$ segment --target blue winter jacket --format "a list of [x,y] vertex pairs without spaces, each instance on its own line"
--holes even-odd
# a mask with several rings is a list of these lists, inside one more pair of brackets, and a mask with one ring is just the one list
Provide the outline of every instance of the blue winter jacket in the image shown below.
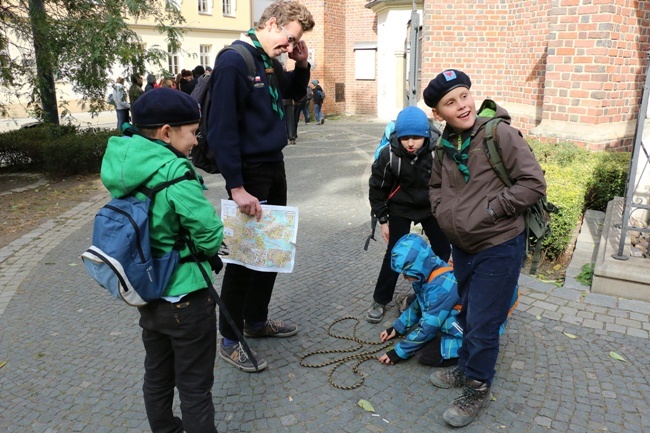
[[432,272],[439,268],[450,265],[436,256],[427,242],[422,236],[415,234],[407,234],[398,241],[392,251],[391,266],[394,271],[418,279],[411,283],[417,299],[400,316],[393,324],[395,331],[401,335],[405,335],[410,328],[415,327],[404,339],[395,344],[395,352],[401,359],[407,359],[436,336],[438,332],[442,332],[441,341],[441,353],[445,359],[458,357],[458,350],[462,343],[462,329],[455,320],[460,308],[453,308],[460,303],[455,276],[451,269],[437,276],[431,282],[427,281]]

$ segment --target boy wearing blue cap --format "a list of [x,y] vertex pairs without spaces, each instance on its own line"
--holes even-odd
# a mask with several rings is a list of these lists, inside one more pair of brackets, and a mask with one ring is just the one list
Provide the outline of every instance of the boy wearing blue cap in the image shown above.
[[369,199],[373,214],[381,226],[381,237],[388,244],[374,291],[372,304],[366,314],[366,320],[371,323],[380,323],[384,315],[386,305],[392,300],[399,274],[391,269],[391,252],[396,242],[403,236],[409,233],[412,223],[420,223],[430,242],[434,253],[444,261],[448,261],[450,254],[450,245],[431,212],[428,194],[428,184],[431,174],[432,154],[439,132],[434,128],[431,135],[431,127],[425,113],[417,107],[407,107],[398,114],[395,124],[395,129],[390,138],[390,143],[382,149],[373,165],[369,185]]
[[[499,350],[499,327],[507,317],[512,297],[517,285],[526,244],[524,212],[546,193],[546,185],[542,170],[520,132],[510,125],[510,117],[504,108],[492,103],[490,108],[477,114],[475,104],[470,91],[471,80],[464,72],[452,69],[444,71],[432,80],[423,93],[425,103],[432,108],[435,119],[447,122],[440,141],[445,152],[441,162],[434,159],[429,188],[432,212],[453,245],[452,258],[463,310],[458,318],[464,332],[457,368],[433,373],[429,379],[435,386],[443,388],[464,387],[463,394],[451,403],[443,416],[446,422],[457,427],[471,423],[480,409],[488,403]],[[485,148],[486,123],[493,117],[501,118],[494,132],[494,139],[500,149],[501,158],[512,182],[512,187],[506,186],[499,178],[490,163]]]
[[[177,246],[177,238],[182,233],[192,241],[197,252],[208,257],[216,256],[223,239],[223,224],[211,203],[203,196],[203,187],[188,157],[193,147],[197,145],[196,133],[201,115],[200,108],[195,100],[185,93],[168,88],[157,88],[144,93],[132,107],[133,125],[125,130],[125,136],[110,138],[102,163],[101,180],[113,198],[133,195],[144,200],[144,195],[137,190],[142,186],[153,187],[190,173],[192,178],[172,184],[155,195],[149,208],[151,247],[153,255],[160,257],[175,248],[179,248],[180,263],[172,275],[162,298],[139,308],[142,337],[146,353],[143,392],[148,420],[153,433],[216,433],[215,412],[211,391],[213,386],[216,354],[216,320],[215,301],[210,294],[199,266],[203,266],[207,273],[212,274],[208,260],[198,264],[191,259],[191,254],[187,245]],[[182,420],[174,416],[172,410],[175,386],[178,391],[181,404]]]

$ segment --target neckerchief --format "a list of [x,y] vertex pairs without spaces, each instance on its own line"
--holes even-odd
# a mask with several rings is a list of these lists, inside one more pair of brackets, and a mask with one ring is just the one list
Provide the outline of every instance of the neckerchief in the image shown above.
[[279,115],[280,119],[283,119],[284,114],[279,94],[279,87],[278,80],[274,72],[274,67],[273,62],[266,53],[262,47],[257,37],[253,28],[248,31],[248,35],[257,49],[263,60],[267,76],[269,80],[269,92],[271,97],[272,107],[275,112]]
[[456,137],[457,145],[452,144],[449,140],[451,134],[442,134],[441,142],[446,153],[458,166],[459,171],[463,174],[466,183],[469,182],[470,176],[469,170],[467,165],[468,163],[468,155],[471,138],[471,130],[461,134],[452,134]]

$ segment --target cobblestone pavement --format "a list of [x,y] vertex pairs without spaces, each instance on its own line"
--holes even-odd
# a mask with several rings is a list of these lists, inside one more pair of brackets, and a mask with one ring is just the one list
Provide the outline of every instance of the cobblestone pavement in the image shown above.
[[[372,242],[368,252],[362,250],[369,229],[369,208],[365,197],[372,154],[384,126],[381,122],[353,119],[328,121],[323,125],[300,125],[298,144],[285,149],[289,186],[289,203],[299,207],[301,214],[295,272],[278,276],[270,316],[295,321],[302,329],[296,338],[252,340],[250,345],[269,361],[268,369],[258,374],[244,374],[218,359],[213,393],[219,432],[450,432],[441,415],[458,390],[437,390],[427,381],[431,370],[412,360],[388,367],[372,360],[360,365],[366,379],[362,386],[350,391],[336,389],[328,383],[329,367],[314,369],[299,366],[300,356],[313,350],[353,347],[354,343],[327,336],[327,325],[344,316],[364,317],[380,265],[384,244]],[[108,198],[104,193],[49,222],[0,250],[0,362],[7,361],[0,369],[0,432],[69,433],[139,433],[148,431],[141,391],[144,353],[139,333],[137,311],[112,299],[87,276],[78,256],[90,243],[93,215]],[[462,430],[468,432],[647,432],[650,427],[650,347],[648,343],[650,304],[549,285],[522,275],[520,308],[513,314],[503,341],[493,391],[494,399],[475,422]],[[378,341],[379,332],[398,315],[393,304],[383,325],[371,325],[362,320],[357,327],[358,337]],[[210,175],[208,196],[216,205],[225,195],[220,175]],[[358,380],[348,367],[340,367],[333,376],[337,383],[351,384]],[[337,324],[335,332],[351,334],[352,321]],[[359,399],[369,400],[376,410],[374,415],[358,406]],[[406,293],[410,287],[400,279],[396,294]],[[619,361],[609,355],[613,350],[627,360]],[[322,362],[328,356],[316,357],[309,362]]]

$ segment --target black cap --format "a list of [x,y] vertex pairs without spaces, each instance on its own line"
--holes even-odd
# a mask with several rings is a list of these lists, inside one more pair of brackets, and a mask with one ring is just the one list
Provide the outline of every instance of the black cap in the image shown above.
[[201,116],[201,111],[199,103],[189,95],[181,91],[174,89],[161,87],[146,92],[139,97],[132,107],[133,124],[137,127],[146,128],[154,128],[166,125],[177,126],[188,124],[199,123]]
[[450,69],[442,72],[429,82],[423,93],[423,97],[426,105],[432,108],[435,108],[439,101],[450,91],[457,87],[461,87],[471,88],[471,81],[468,75],[461,71],[452,69]]

